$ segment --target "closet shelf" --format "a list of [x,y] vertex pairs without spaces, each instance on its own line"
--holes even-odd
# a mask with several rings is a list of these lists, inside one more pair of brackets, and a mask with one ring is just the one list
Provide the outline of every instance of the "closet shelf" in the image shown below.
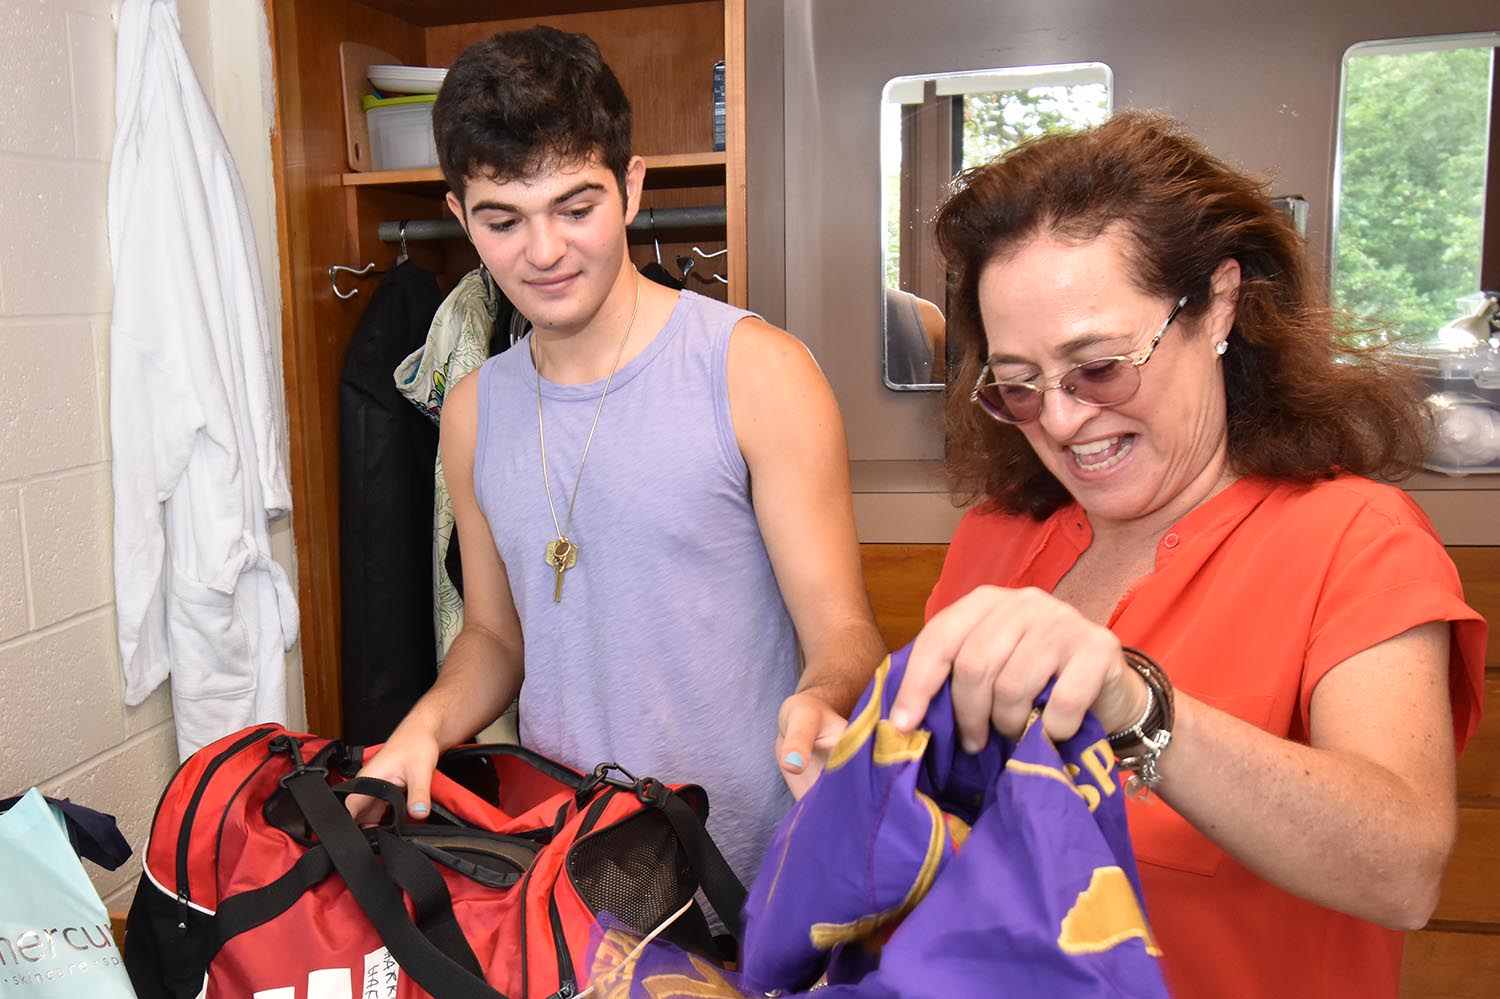
[[[426,27],[490,21],[498,16],[494,0],[362,0],[364,6],[378,10],[414,24]],[[644,5],[638,0],[511,0],[505,7],[504,17],[512,19],[528,18],[613,10]],[[668,6],[692,3],[698,0],[652,0],[653,6]]]
[[[709,186],[724,185],[727,160],[726,152],[711,152],[646,155],[647,173],[645,183],[646,188]],[[342,185],[346,187],[363,187],[367,186],[400,187],[418,190],[431,187],[446,190],[440,169],[431,168],[343,173]]]

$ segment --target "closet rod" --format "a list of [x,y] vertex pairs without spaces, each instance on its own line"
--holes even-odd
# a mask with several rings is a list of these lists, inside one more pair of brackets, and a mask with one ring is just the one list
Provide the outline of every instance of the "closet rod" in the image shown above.
[[[726,223],[726,209],[722,206],[695,206],[697,207],[659,208],[650,213],[642,210],[628,227],[631,232],[663,232],[668,230],[723,227]],[[400,242],[403,237],[408,241],[462,239],[464,234],[456,218],[440,219],[418,219],[404,221],[381,221],[378,226],[378,236],[381,241],[391,243]],[[654,225],[651,217],[654,213]]]

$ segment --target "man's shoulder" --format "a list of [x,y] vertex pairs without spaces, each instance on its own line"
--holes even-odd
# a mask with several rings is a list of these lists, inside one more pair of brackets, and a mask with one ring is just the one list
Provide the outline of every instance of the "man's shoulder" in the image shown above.
[[523,369],[528,372],[532,371],[530,360],[530,344],[529,337],[521,340],[510,347],[489,357],[479,367],[489,367],[494,370],[508,370]]
[[[731,380],[749,380],[762,388],[795,387],[799,379],[813,377],[822,382],[821,370],[807,345],[795,335],[770,323],[759,315],[718,304],[732,310],[722,313],[725,328],[733,334],[729,344],[729,371]],[[782,381],[766,381],[769,376]]]
[[522,381],[529,387],[535,378],[534,369],[531,362],[529,340],[523,339],[509,348],[488,357],[469,371],[460,375],[449,390],[464,382],[470,382],[470,391],[479,392],[482,385],[493,385],[497,379],[508,383]]
[[765,322],[758,314],[744,308],[688,290],[684,290],[678,293],[680,307],[685,311],[695,313],[711,321],[718,320],[712,324],[726,323],[731,326],[748,317]]

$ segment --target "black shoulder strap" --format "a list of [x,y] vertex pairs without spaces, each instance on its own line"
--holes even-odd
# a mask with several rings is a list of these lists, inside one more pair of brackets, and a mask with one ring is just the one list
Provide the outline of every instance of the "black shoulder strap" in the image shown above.
[[283,875],[265,886],[225,898],[216,910],[214,922],[219,946],[237,935],[274,919],[291,907],[303,894],[326,878],[334,867],[323,846],[313,846]]
[[748,897],[745,889],[709,835],[700,816],[676,793],[668,793],[660,806],[671,823],[708,900],[726,929],[738,941],[743,940],[743,911]]
[[[391,874],[382,868],[365,836],[318,770],[292,773],[285,782],[337,871],[399,965],[423,990],[446,999],[507,999],[484,980],[479,965],[455,921],[452,926],[462,944],[460,954],[447,953],[411,919]],[[446,918],[440,913],[425,921],[443,943],[453,946],[452,934],[447,927],[452,918],[451,901],[438,876],[443,898],[448,900]],[[429,881],[424,889],[433,890]]]

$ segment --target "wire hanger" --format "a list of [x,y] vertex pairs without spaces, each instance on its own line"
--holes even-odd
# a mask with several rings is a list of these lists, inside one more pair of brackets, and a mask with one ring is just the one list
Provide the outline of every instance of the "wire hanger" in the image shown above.
[[681,290],[685,285],[662,264],[659,236],[654,208],[648,208],[647,212],[652,238],[655,257],[653,261],[649,261],[640,269],[640,273],[656,283],[661,284],[674,290]]
[[407,261],[408,257],[408,253],[406,241],[406,229],[408,224],[406,220],[401,220],[399,224],[398,235],[399,250],[395,262],[396,266]]
[[693,245],[691,249],[693,253],[706,260],[726,255],[730,251],[727,247],[716,251],[710,252],[702,250],[699,246]]

